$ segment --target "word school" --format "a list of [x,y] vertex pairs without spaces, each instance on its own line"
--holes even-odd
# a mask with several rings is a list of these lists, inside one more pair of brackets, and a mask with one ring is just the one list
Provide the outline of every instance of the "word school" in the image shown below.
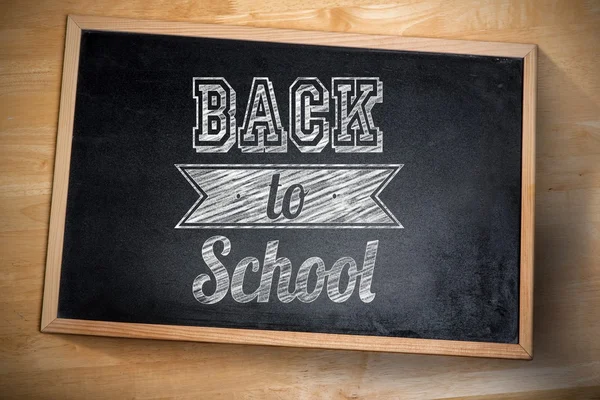
[[[331,78],[331,94],[317,77],[296,78],[289,89],[289,138],[302,153],[319,153],[330,143],[336,152],[380,153],[383,149],[382,132],[373,120],[372,110],[375,105],[383,102],[383,83],[376,77]],[[238,130],[236,119],[236,93],[224,77],[194,77],[193,82],[193,96],[196,101],[196,125],[193,130],[193,147],[199,153],[227,153],[237,141],[240,151],[248,153],[262,153],[266,152],[285,153],[288,147],[288,133],[282,123],[272,82],[268,77],[257,77],[253,80],[242,125]],[[329,121],[330,97],[336,112],[331,130]]]
[[[227,237],[218,235],[205,240],[202,249],[202,258],[213,275],[201,274],[193,280],[192,291],[195,299],[202,304],[214,304],[220,302],[230,290],[234,300],[239,303],[247,303],[255,300],[259,303],[269,302],[275,269],[279,269],[279,279],[276,285],[278,299],[283,303],[288,303],[296,299],[304,303],[310,303],[317,299],[325,286],[329,300],[338,303],[344,302],[352,296],[359,277],[360,279],[358,295],[362,302],[369,303],[376,297],[371,291],[371,287],[379,241],[367,241],[362,269],[358,270],[356,261],[350,257],[343,257],[337,260],[330,269],[326,270],[324,262],[320,257],[310,257],[301,264],[297,273],[294,290],[290,291],[292,264],[288,258],[277,256],[279,241],[275,240],[267,242],[259,285],[252,293],[244,292],[244,282],[249,269],[254,273],[259,273],[260,263],[256,257],[246,257],[238,262],[231,277],[226,267],[215,254],[215,244],[220,243],[222,247],[220,256],[227,256],[231,250],[231,242]],[[316,285],[310,292],[308,286],[309,276],[314,269],[316,276]],[[340,288],[342,273],[347,265],[348,282],[345,289]],[[211,295],[204,292],[203,284],[214,281],[214,291]]]

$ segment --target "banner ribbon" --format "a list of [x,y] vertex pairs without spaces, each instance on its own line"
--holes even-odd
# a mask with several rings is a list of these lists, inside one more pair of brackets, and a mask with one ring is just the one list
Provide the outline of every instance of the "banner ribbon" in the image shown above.
[[281,165],[275,164],[255,165],[177,164],[176,167],[194,188],[200,197],[179,222],[175,228],[295,228],[318,229],[345,228],[402,228],[401,224],[381,201],[378,196],[403,166],[398,164],[372,165]]

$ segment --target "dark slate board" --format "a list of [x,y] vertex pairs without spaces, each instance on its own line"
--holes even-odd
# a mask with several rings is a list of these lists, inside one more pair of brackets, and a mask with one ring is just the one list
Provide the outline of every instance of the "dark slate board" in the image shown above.
[[[153,35],[84,31],[82,35],[58,314],[59,318],[111,321],[442,339],[518,343],[521,140],[523,63],[521,59],[280,44]],[[405,164],[380,197],[405,229],[177,229],[173,228],[199,197],[174,164]],[[288,88],[297,77],[316,76],[330,89],[333,76],[378,76],[384,84],[384,102],[373,107],[373,118],[384,133],[383,153],[337,153],[329,146],[317,154],[302,154],[290,143],[286,154],[247,154],[234,147],[226,154],[198,154],[192,147],[192,129],[195,124],[195,102],[192,96],[192,76],[224,76],[237,93],[238,127],[243,119],[253,77],[269,77],[273,83],[284,127],[288,124]],[[356,292],[344,303],[333,303],[324,292],[312,303],[276,301],[274,283],[270,302],[238,304],[229,295],[212,306],[198,303],[191,292],[195,276],[209,272],[200,252],[205,239],[220,234],[231,239],[231,253],[222,259],[230,273],[241,258],[252,255],[263,261],[267,240],[280,240],[278,255],[290,258],[294,269],[292,281],[301,263],[310,256],[320,256],[328,269],[341,256],[351,256],[361,264],[367,240],[380,240],[371,290],[377,295],[371,303],[362,303]],[[248,287],[258,286],[258,273],[248,277]]]

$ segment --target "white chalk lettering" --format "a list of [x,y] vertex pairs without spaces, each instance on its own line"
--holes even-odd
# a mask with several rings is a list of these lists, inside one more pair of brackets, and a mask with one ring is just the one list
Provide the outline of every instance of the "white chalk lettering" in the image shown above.
[[[254,273],[258,273],[261,269],[259,260],[254,257],[246,257],[237,263],[233,272],[231,282],[226,266],[215,256],[215,245],[220,242],[223,247],[220,256],[227,256],[232,248],[228,238],[217,235],[206,240],[202,248],[202,256],[206,265],[212,273],[212,277],[208,274],[197,275],[192,286],[192,292],[197,301],[203,304],[214,304],[222,300],[231,288],[232,298],[239,303],[247,303],[255,300],[259,303],[270,302],[275,270],[279,269],[279,277],[276,288],[277,298],[281,303],[289,303],[296,299],[304,303],[311,303],[319,297],[325,287],[329,299],[336,303],[345,302],[352,296],[359,280],[359,297],[362,302],[369,303],[375,298],[375,293],[371,292],[371,287],[379,241],[369,241],[366,246],[363,267],[359,270],[356,261],[351,257],[342,257],[335,262],[330,270],[326,270],[325,264],[320,257],[309,257],[301,265],[296,276],[294,289],[290,288],[293,269],[291,261],[285,257],[278,257],[279,240],[267,241],[259,286],[251,294],[243,291],[244,282],[249,269]],[[310,274],[315,269],[316,281],[314,289],[309,293],[308,283]],[[203,285],[208,282],[215,283],[215,292],[209,295],[204,292]],[[347,265],[348,283],[344,289],[340,288],[340,282]]]
[[332,96],[334,101],[336,118],[332,134],[332,144],[336,152],[382,152],[383,148],[382,141],[382,131],[373,123],[372,110],[376,103],[383,103],[383,83],[377,78],[332,78]]
[[[319,153],[330,143],[335,152],[381,153],[383,149],[383,133],[373,119],[372,110],[376,104],[383,103],[383,82],[377,77],[334,77],[331,81],[331,93],[317,77],[299,77],[289,86],[289,138],[301,153]],[[194,135],[193,146],[197,152],[216,153],[228,152],[236,141],[239,149],[244,153],[287,153],[288,134],[281,119],[273,83],[268,77],[253,77],[242,126],[238,129],[236,123],[236,93],[224,77],[194,77],[193,82],[193,96],[196,101],[196,125],[193,130]],[[330,98],[333,104],[335,117],[330,122]]]
[[196,102],[196,125],[193,130],[194,135],[193,146],[197,152],[210,153],[219,153],[228,152],[235,142],[236,138],[235,132],[236,128],[236,93],[224,78],[193,78],[193,84],[194,86],[193,91]]
[[243,152],[287,152],[287,134],[282,125],[272,82],[267,78],[254,78],[249,98],[243,125],[239,132],[239,146]]

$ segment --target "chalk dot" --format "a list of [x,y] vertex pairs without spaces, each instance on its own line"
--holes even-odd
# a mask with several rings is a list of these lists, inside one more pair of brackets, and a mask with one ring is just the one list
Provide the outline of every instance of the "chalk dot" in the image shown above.
[[334,193],[333,196],[334,199],[338,196]]
[[235,196],[239,199],[241,197],[240,194],[238,194]]

